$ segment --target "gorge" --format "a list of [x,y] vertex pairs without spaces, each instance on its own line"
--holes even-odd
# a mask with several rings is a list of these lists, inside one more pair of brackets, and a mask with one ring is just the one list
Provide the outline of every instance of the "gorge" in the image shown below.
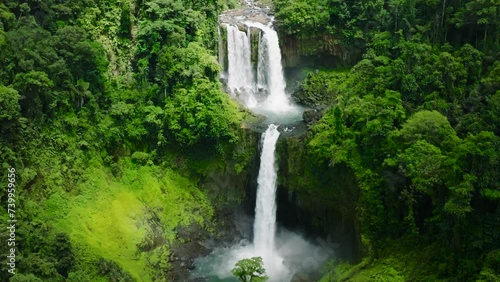
[[[0,158],[1,206],[16,209],[15,274],[6,271],[11,246],[0,244],[0,280],[12,282],[177,281],[236,281],[230,270],[240,260],[260,255],[270,281],[399,281],[500,281],[500,21],[497,1],[476,0],[406,1],[264,0],[128,0],[110,1],[4,0],[0,2]],[[2,242],[14,234],[1,227]],[[9,215],[4,212],[1,219],[6,223]]]
[[[273,18],[266,15],[264,10],[247,3],[247,9],[236,12],[229,11],[230,17],[223,14],[220,18],[228,22],[221,21],[219,28],[219,37],[225,34],[226,38],[219,38],[219,44],[226,42],[225,46],[219,46],[219,61],[223,66],[228,65],[221,75],[231,96],[253,112],[263,116],[267,129],[262,133],[260,165],[257,180],[257,187],[255,201],[255,216],[253,226],[253,242],[242,241],[237,245],[228,248],[216,249],[210,256],[196,260],[193,277],[206,277],[211,281],[224,281],[231,278],[231,270],[238,260],[253,257],[261,257],[270,281],[289,281],[300,271],[299,275],[305,276],[307,271],[319,270],[301,269],[301,261],[309,256],[315,260],[316,268],[332,254],[321,257],[311,255],[315,247],[297,235],[282,228],[278,237],[276,224],[277,198],[277,180],[276,146],[280,133],[277,129],[288,131],[287,123],[292,124],[302,120],[302,109],[291,101],[287,93],[281,58],[278,35],[272,27]],[[260,22],[243,19],[239,14],[260,14]],[[272,123],[280,123],[283,125],[276,125]]]

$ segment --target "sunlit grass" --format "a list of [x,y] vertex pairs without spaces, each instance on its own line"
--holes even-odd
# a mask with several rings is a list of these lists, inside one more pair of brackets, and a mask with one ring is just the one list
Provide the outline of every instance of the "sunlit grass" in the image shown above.
[[[139,251],[138,246],[142,243],[154,232],[160,232],[165,244],[172,243],[176,236],[175,228],[180,225],[188,225],[192,222],[196,222],[203,226],[205,219],[209,219],[213,215],[213,210],[205,196],[192,181],[169,169],[161,170],[157,167],[137,167],[132,164],[125,162],[123,166],[122,176],[116,179],[105,167],[97,165],[88,169],[85,175],[86,181],[77,187],[81,193],[73,197],[65,195],[55,194],[46,202],[49,212],[60,230],[69,234],[78,256],[83,264],[95,262],[100,257],[114,261],[135,278],[142,281],[152,281],[150,274],[151,270],[147,262],[153,259],[166,259],[155,252],[160,246],[155,245],[153,250],[145,252]],[[150,224],[154,220],[160,229],[153,231]]]

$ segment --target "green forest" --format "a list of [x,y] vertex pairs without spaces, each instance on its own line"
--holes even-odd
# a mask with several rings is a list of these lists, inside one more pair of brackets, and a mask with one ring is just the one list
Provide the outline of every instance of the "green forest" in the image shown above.
[[[319,182],[315,192],[327,198],[357,222],[364,256],[361,263],[354,266],[340,264],[322,281],[500,281],[500,275],[500,103],[500,32],[500,4],[496,1],[404,1],[276,0],[275,5],[277,18],[281,32],[302,42],[302,54],[320,56],[338,51],[335,45],[342,47],[347,59],[352,58],[353,66],[326,69],[310,73],[294,95],[311,106],[322,104],[328,106],[322,118],[310,127],[303,155],[310,161],[296,170],[308,176],[305,184],[297,177],[288,181],[298,189],[313,187],[310,183]],[[336,172],[351,174],[355,182],[350,191],[317,179],[319,175],[324,176]]]
[[[16,239],[16,275],[7,272],[9,230],[3,227],[10,215],[1,212],[0,275],[1,281],[184,281],[176,276],[176,248],[201,236],[222,238],[227,223],[223,214],[241,204],[246,197],[243,183],[252,168],[259,140],[248,128],[260,119],[223,92],[218,61],[218,14],[241,5],[238,0],[26,0],[3,0],[0,4],[0,201],[6,211],[9,197],[15,199]],[[314,227],[327,233],[334,228],[323,215],[323,210],[335,211],[354,224],[357,258],[337,258],[325,266],[322,281],[500,281],[500,3],[496,0],[272,0],[271,6],[284,50],[287,42],[295,42],[294,51],[304,58],[334,58],[331,64],[304,67],[292,97],[304,106],[318,110],[320,115],[300,138],[287,141],[289,156],[280,158],[288,170],[279,184],[299,194],[305,211],[317,219]],[[11,168],[15,168],[15,196],[7,188]],[[221,187],[213,183],[225,175],[235,182]]]

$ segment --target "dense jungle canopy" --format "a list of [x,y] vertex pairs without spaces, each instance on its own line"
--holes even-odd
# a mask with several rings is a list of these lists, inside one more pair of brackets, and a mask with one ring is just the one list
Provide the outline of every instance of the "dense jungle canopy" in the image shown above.
[[[225,94],[219,78],[217,16],[225,10],[241,6],[236,0],[26,0],[3,0],[0,5],[0,182],[4,188],[9,168],[16,168],[16,245],[18,249],[15,276],[5,272],[8,230],[0,229],[1,274],[3,281],[178,281],[175,247],[201,236],[221,237],[226,224],[221,213],[237,207],[246,198],[244,186],[235,184],[215,188],[211,183],[221,175],[229,175],[237,182],[249,176],[258,141],[246,128],[258,118]],[[314,226],[325,235],[337,228],[324,215],[334,211],[353,224],[356,255],[336,259],[326,267],[322,281],[500,281],[500,3],[496,0],[262,0],[272,6],[284,51],[312,61],[326,61],[319,66],[309,63],[299,66],[302,79],[288,82],[297,86],[292,95],[297,102],[320,113],[301,137],[288,142],[288,152],[279,162],[286,163],[287,171],[281,170],[280,185],[298,194]],[[0,189],[1,204],[6,207],[8,192]],[[199,229],[196,234],[183,232],[187,227]],[[7,215],[2,213],[2,222],[7,222]]]

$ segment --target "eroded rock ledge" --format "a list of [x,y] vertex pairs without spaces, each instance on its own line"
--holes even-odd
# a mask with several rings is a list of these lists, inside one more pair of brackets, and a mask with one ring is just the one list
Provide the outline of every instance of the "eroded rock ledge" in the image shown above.
[[219,25],[230,24],[237,25],[242,31],[245,27],[244,22],[249,21],[256,22],[260,23],[264,25],[268,25],[273,20],[270,7],[263,4],[255,3],[252,1],[245,1],[243,8],[228,10],[219,16]]

